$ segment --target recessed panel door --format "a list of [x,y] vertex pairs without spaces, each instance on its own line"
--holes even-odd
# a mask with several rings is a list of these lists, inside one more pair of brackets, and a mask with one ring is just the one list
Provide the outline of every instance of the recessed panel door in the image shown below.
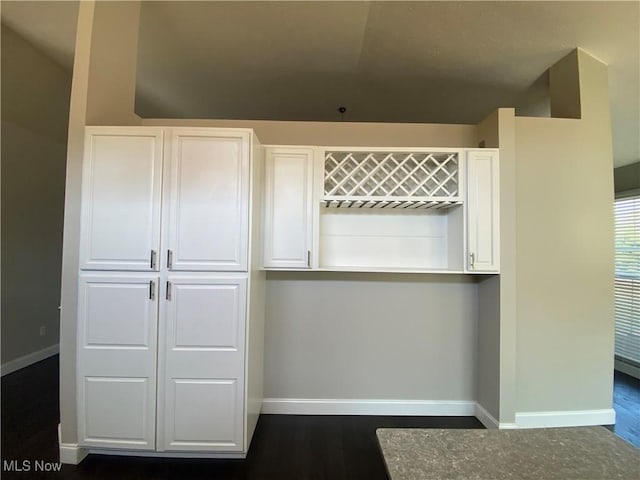
[[157,271],[160,242],[161,195],[163,142],[163,129],[143,127],[88,127],[86,131],[83,169],[82,204],[80,248],[80,268],[86,270],[120,270]]
[[245,322],[246,306],[246,278],[201,277],[195,278],[170,276],[167,285],[165,311],[166,325],[163,362],[161,369],[163,376],[164,439],[163,446],[166,450],[216,451],[231,452],[243,450]]
[[78,384],[79,444],[83,446],[151,450],[155,449],[157,320],[158,316],[158,277],[138,274],[104,274],[100,275],[81,275],[79,292],[77,380]]
[[498,152],[477,150],[467,152],[467,201],[467,270],[471,272],[499,272],[499,177]]
[[169,189],[168,202],[169,208],[166,229],[168,245],[166,261],[169,269],[175,271],[247,271],[248,240],[249,134],[244,132],[233,132],[211,129],[195,130],[174,129],[171,138],[171,149],[170,166],[166,181]]
[[313,150],[309,148],[290,148],[279,147],[267,149],[266,160],[264,247],[264,267],[269,268],[310,268],[312,251],[312,196],[313,174]]

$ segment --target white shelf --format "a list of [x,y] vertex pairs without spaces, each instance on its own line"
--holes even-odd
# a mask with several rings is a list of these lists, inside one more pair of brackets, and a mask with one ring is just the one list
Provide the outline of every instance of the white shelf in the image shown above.
[[407,270],[430,271],[463,271],[463,210],[459,208],[419,210],[415,209],[405,209],[398,211],[380,208],[322,208],[320,213],[319,232],[319,255],[317,268],[323,269],[378,271],[403,271]]
[[413,269],[404,267],[400,268],[380,267],[366,267],[343,265],[345,266],[326,267],[322,267],[314,270],[314,271],[335,272],[373,273],[400,273],[423,274],[427,274],[431,273],[436,274],[461,274],[465,273],[462,269],[458,270],[446,269],[423,269],[419,268]]

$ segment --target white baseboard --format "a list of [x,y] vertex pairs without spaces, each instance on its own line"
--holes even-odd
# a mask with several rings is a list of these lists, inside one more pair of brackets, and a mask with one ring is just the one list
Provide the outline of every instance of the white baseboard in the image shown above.
[[59,343],[45,348],[7,362],[0,366],[0,376],[4,376],[38,362],[59,353]]
[[194,452],[155,451],[135,450],[106,449],[96,448],[92,448],[88,450],[89,454],[120,456],[146,457],[151,458],[176,458],[199,459],[245,459],[247,455],[242,452],[224,452],[216,453]]
[[77,465],[87,456],[89,452],[87,449],[80,447],[76,444],[66,443],[61,443],[61,428],[59,423],[58,425],[58,432],[59,454],[59,461],[64,464],[68,464]]
[[59,443],[59,454],[60,462],[64,464],[78,465],[88,454],[90,452],[84,448],[80,447],[76,444],[67,444]]
[[559,427],[587,426],[602,425],[610,425],[615,424],[615,411],[612,409],[602,409],[598,410],[562,411],[532,412],[520,412],[515,414],[517,428],[536,428]]
[[475,415],[478,420],[488,429],[515,429],[519,427],[514,423],[500,422],[481,405],[478,403],[476,403]]
[[472,401],[435,401],[413,400],[375,400],[353,399],[306,399],[284,398],[265,398],[263,401],[262,414],[322,415],[373,415],[422,416],[426,415],[435,416],[474,416],[476,403]]
[[476,402],[475,409],[475,415],[478,420],[488,429],[499,429],[499,421],[488,412],[483,406]]

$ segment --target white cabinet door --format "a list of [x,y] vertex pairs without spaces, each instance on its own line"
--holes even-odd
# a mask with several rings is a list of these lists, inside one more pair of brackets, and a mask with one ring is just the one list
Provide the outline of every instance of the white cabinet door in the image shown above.
[[265,180],[264,267],[269,268],[310,268],[312,249],[312,196],[313,174],[313,148],[296,148],[274,147],[267,149],[266,157]]
[[165,230],[168,241],[166,262],[169,270],[196,271],[200,270],[217,271],[247,271],[248,235],[249,166],[250,144],[249,132],[218,129],[172,129],[168,173],[165,179],[168,189],[168,213]]
[[156,372],[158,297],[159,277],[146,274],[105,274],[99,275],[81,275],[79,292],[77,374],[79,425],[79,444],[83,446],[151,450],[155,448],[156,396]]
[[160,235],[160,210],[163,129],[144,127],[87,127],[86,131],[83,170],[81,236],[80,245],[80,268],[87,270],[129,270],[150,271],[157,270]]
[[467,195],[466,199],[467,219],[467,272],[499,272],[499,173],[498,152],[490,150],[473,150],[467,152],[466,165],[467,181]]
[[170,276],[166,285],[164,311],[165,324],[162,336],[164,353],[161,358],[163,424],[159,436],[164,450],[189,451],[235,452],[244,450],[243,434],[244,428],[244,371],[246,296],[247,277],[227,276],[194,276]]

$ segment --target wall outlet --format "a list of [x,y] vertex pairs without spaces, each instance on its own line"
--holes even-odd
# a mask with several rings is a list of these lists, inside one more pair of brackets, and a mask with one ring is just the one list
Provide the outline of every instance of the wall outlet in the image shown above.
[[39,330],[40,337],[41,336],[45,336],[46,332],[46,326],[41,326]]

